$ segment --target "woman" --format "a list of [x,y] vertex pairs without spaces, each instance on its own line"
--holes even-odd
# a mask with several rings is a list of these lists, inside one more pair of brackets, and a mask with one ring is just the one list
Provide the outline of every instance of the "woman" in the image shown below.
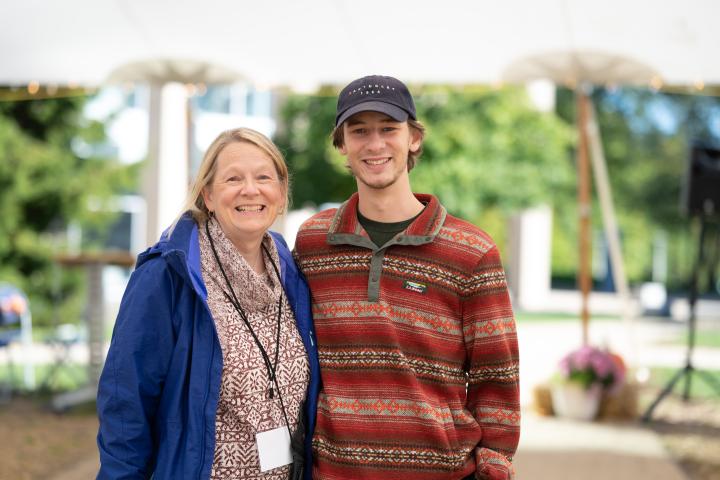
[[[310,478],[310,448],[319,382],[317,355],[312,326],[308,288],[281,236],[267,231],[276,218],[288,206],[289,184],[287,168],[280,152],[270,140],[254,130],[241,128],[222,133],[207,150],[186,205],[186,211],[153,247],[141,254],[126,290],[118,316],[98,392],[100,471],[97,478],[212,479],[285,479],[302,477],[302,454],[289,466],[289,436],[293,436],[294,453],[304,445],[296,432],[304,434],[305,478]],[[307,415],[305,428],[297,428],[302,409]]]

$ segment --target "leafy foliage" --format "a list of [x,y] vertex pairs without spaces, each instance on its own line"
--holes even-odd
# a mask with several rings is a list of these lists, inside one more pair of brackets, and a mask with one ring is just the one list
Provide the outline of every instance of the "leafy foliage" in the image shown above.
[[[690,220],[683,215],[680,200],[690,145],[697,140],[718,145],[720,138],[720,98],[707,96],[667,94],[644,89],[627,87],[619,89],[595,89],[592,98],[596,110],[622,238],[626,267],[630,280],[636,282],[650,279],[652,274],[652,244],[657,235],[667,234],[669,239],[668,277],[667,282],[672,289],[685,286],[692,263],[694,247]],[[576,213],[570,209],[556,210],[556,234],[553,238],[553,270],[567,274],[574,271],[576,263],[574,243],[576,236]],[[558,113],[568,121],[574,121],[574,92],[561,88],[558,92]],[[602,226],[599,205],[593,207],[593,223],[599,240]],[[559,230],[571,234],[563,237],[559,235]]]
[[[523,91],[518,89],[471,89],[440,87],[414,88],[418,117],[427,128],[423,154],[418,165],[411,173],[414,190],[437,194],[452,214],[483,224],[483,217],[496,208],[506,212],[515,208],[560,200],[564,192],[572,192],[572,164],[567,154],[572,138],[571,129],[554,115],[539,112],[531,106]],[[275,139],[285,153],[293,175],[295,204],[344,201],[355,189],[355,183],[344,167],[344,159],[332,147],[330,137],[335,115],[335,91],[327,88],[315,96],[294,95],[288,97],[282,112],[285,128]]]
[[418,98],[419,117],[428,127],[424,153],[417,170],[412,172],[414,190],[436,193],[452,213],[483,225],[483,217],[489,210],[499,209],[506,214],[514,210],[542,203],[564,202],[573,192],[573,166],[568,153],[573,138],[571,129],[555,115],[537,111],[530,103],[523,90],[514,88],[492,89],[435,89],[423,90]]
[[297,208],[308,203],[317,205],[326,202],[343,202],[355,189],[355,182],[344,166],[344,158],[337,153],[332,145],[330,137],[335,118],[335,92],[327,88],[319,90],[318,95],[290,95],[286,98],[282,111],[282,128],[276,135],[274,140],[286,157],[291,172],[293,203]]
[[[14,102],[0,102],[0,281],[12,283],[20,288],[29,296],[35,323],[41,324],[61,316],[64,322],[77,319],[84,300],[84,277],[81,272],[59,269],[53,257],[64,248],[64,228],[73,222],[83,225],[100,225],[109,220],[108,215],[88,210],[89,199],[101,202],[120,188],[127,188],[135,181],[131,170],[107,159],[79,156],[72,147],[77,142],[96,143],[105,138],[102,124],[83,120],[82,110],[86,97]],[[59,305],[59,311],[52,312],[54,305]]]

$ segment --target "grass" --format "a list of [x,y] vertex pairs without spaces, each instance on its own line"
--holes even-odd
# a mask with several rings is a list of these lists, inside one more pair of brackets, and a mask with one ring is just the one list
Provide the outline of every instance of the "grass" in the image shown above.
[[[695,337],[695,345],[701,347],[720,348],[720,331],[698,330]],[[683,338],[677,343],[687,344],[687,333],[681,337]]]
[[[699,373],[691,373],[691,383],[690,398],[718,399],[718,393]],[[661,389],[663,389],[680,369],[653,367],[650,371],[649,385]],[[676,383],[673,389],[673,393],[677,395],[682,395],[684,391],[687,375]],[[716,383],[720,384],[720,370],[702,370],[716,379]]]
[[[695,346],[699,347],[716,348],[720,348],[720,331],[714,330],[701,329],[696,331],[695,340]],[[676,337],[668,340],[664,343],[671,345],[687,345],[688,339],[688,335],[686,331]]]
[[[518,323],[529,322],[576,322],[580,323],[580,318],[577,314],[571,313],[549,313],[519,312],[515,312],[515,319]],[[589,321],[599,321],[620,320],[620,316],[604,315],[592,315]]]
[[[54,392],[68,391],[76,389],[84,385],[87,381],[87,368],[85,365],[74,363],[60,365],[54,372],[53,369],[55,366],[51,364],[41,365],[34,366],[36,389]],[[0,366],[0,385],[7,387],[11,385],[14,391],[22,391],[26,388],[23,381],[24,375],[24,366],[15,364],[11,366],[4,364]]]

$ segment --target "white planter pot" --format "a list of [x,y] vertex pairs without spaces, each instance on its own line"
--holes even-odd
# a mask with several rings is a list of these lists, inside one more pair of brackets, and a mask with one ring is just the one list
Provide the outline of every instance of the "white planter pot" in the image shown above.
[[554,412],[557,416],[567,418],[581,420],[593,420],[596,416],[599,409],[602,393],[602,389],[600,385],[594,385],[587,389],[576,383],[565,383],[552,386],[551,393]]

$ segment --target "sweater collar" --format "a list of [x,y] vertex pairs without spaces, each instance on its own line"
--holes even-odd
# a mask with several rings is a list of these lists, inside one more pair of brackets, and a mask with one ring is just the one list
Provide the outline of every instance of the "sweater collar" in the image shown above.
[[[442,226],[446,216],[446,211],[435,195],[423,194],[413,194],[417,199],[426,206],[422,213],[401,233],[385,245],[396,244],[418,245],[432,242]],[[350,244],[367,247],[373,249],[377,248],[371,240],[359,221],[357,216],[359,197],[357,191],[337,209],[327,235],[328,244]]]

